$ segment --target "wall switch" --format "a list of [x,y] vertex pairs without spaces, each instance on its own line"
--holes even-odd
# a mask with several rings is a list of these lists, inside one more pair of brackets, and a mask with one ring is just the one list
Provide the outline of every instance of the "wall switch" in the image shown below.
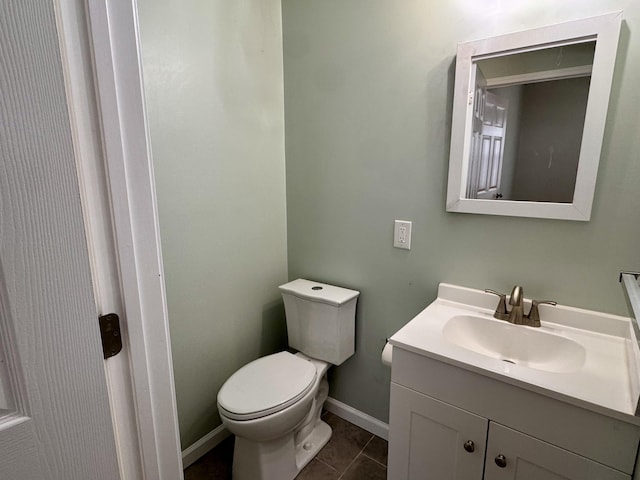
[[411,249],[411,237],[412,221],[395,220],[394,231],[394,241],[393,246],[397,248],[407,249]]

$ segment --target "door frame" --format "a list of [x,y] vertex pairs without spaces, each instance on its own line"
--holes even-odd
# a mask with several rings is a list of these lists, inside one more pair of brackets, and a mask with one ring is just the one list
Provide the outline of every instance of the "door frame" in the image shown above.
[[[122,480],[137,479],[171,480],[182,479],[183,474],[170,341],[153,169],[146,117],[136,5],[135,0],[54,0],[64,67],[70,121],[73,135],[97,308],[120,310],[124,349],[118,356],[105,360],[105,367]],[[88,55],[79,54],[83,47],[88,50]]]

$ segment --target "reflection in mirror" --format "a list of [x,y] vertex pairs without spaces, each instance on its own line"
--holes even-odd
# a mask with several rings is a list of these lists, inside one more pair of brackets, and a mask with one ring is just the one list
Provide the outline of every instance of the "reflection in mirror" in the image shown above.
[[566,203],[572,203],[575,185],[595,47],[595,41],[581,43],[479,60],[474,61],[476,90],[471,137],[470,173],[468,177],[466,198]]
[[458,212],[578,220],[589,220],[602,144],[622,14],[618,12],[576,21],[459,44],[457,53],[447,203],[447,211]]

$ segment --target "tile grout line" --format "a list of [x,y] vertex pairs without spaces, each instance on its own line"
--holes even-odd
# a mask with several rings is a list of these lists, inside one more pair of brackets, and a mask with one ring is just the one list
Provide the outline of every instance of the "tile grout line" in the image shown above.
[[378,464],[386,469],[387,467],[387,465],[373,458],[369,455],[367,455],[363,450],[362,455],[364,456]]
[[373,433],[370,438],[365,444],[362,448],[349,464],[341,474],[338,479],[339,480],[343,479],[343,478],[346,473],[355,462],[369,444],[372,440],[373,440],[374,436]]
[[323,464],[328,467],[335,472],[338,473],[337,469],[331,465],[324,461],[316,457],[315,456],[312,460],[312,461],[315,460]]

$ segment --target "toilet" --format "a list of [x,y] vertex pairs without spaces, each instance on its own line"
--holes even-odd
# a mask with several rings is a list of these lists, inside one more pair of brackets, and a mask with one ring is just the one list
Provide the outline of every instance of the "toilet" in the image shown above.
[[339,365],[353,355],[355,346],[355,313],[358,291],[301,279],[279,286],[284,301],[289,347],[298,351],[295,354],[285,351],[262,357],[242,367],[223,384],[217,396],[218,409],[224,426],[235,435],[235,444],[232,474],[234,480],[292,480],[331,438],[331,428],[320,419],[323,405],[328,396],[327,371],[330,365]]

